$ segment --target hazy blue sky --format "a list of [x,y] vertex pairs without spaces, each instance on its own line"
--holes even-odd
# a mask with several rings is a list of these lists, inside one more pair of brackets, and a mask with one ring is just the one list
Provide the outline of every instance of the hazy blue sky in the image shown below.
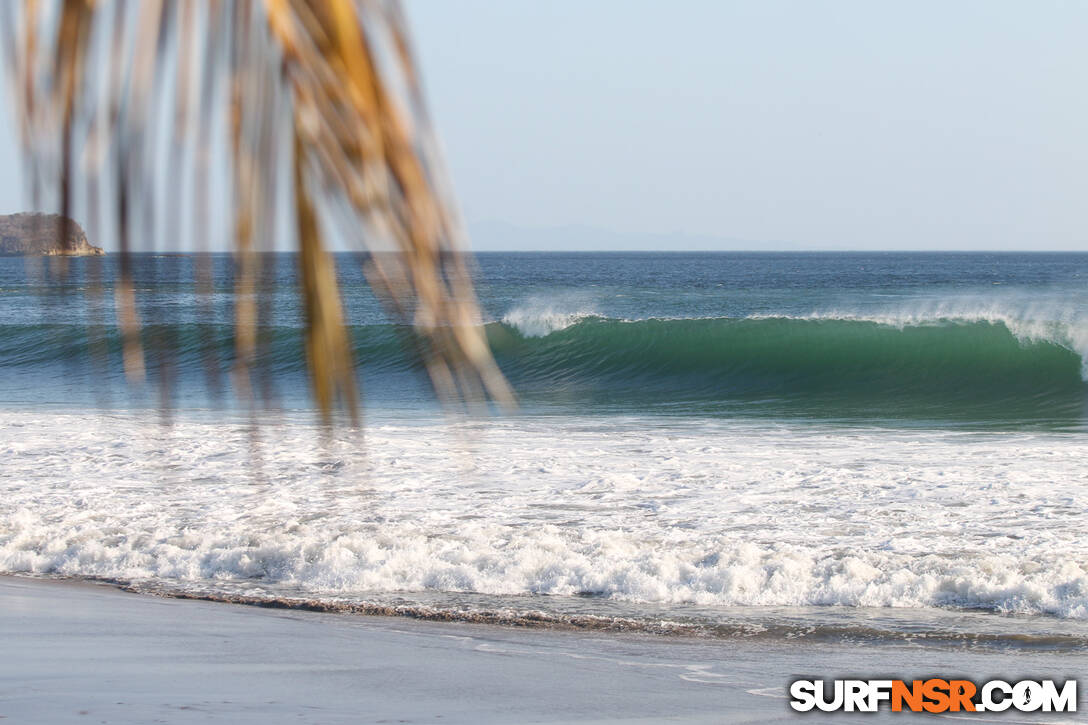
[[474,221],[498,219],[529,227],[579,224],[632,233],[671,233],[854,248],[1088,248],[1088,2],[775,2],[676,1],[409,0],[408,5],[435,115],[466,217]]
[[[736,246],[757,249],[791,244],[809,248],[908,249],[1088,249],[1088,2],[810,2],[683,0],[406,0],[431,101],[465,216],[479,233],[479,247],[540,247],[553,233],[585,246],[663,246],[680,237],[682,246]],[[0,122],[0,212],[18,209],[21,188],[8,118]],[[597,244],[589,227],[610,231]]]

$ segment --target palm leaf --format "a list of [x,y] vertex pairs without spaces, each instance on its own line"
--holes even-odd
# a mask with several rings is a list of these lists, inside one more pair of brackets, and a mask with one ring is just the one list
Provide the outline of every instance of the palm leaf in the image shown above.
[[[355,419],[356,386],[353,355],[337,284],[336,259],[328,252],[330,235],[368,254],[366,276],[392,315],[415,329],[416,343],[438,395],[446,401],[487,399],[511,404],[514,398],[487,347],[462,245],[462,233],[428,118],[400,4],[375,0],[152,0],[27,0],[0,8],[32,198],[36,206],[59,206],[66,217],[83,209],[94,236],[113,235],[122,254],[116,304],[125,344],[124,364],[130,377],[142,377],[141,314],[128,257],[166,235],[185,248],[205,249],[209,233],[230,238],[235,254],[235,384],[246,395],[253,391],[252,373],[259,364],[260,255],[279,233],[291,237],[298,252],[299,284],[305,315],[306,351],[315,401],[327,421],[338,407]],[[214,214],[217,175],[231,179],[232,201],[225,214]],[[277,200],[292,197],[294,222],[288,230],[277,227]],[[179,178],[190,178],[186,193],[162,193]],[[178,239],[183,225],[191,239]]]

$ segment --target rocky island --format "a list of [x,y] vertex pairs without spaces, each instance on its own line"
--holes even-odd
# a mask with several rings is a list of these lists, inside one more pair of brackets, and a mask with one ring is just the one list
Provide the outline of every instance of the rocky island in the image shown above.
[[[100,256],[105,254],[104,250],[89,243],[83,230],[76,221],[68,220],[66,228],[64,219],[61,215],[38,213],[20,213],[11,215],[0,215],[0,255],[43,256]],[[60,240],[67,227],[67,241]]]

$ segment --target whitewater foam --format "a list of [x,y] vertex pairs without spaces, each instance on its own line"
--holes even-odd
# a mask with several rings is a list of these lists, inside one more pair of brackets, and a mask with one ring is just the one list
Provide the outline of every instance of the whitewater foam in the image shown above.
[[511,309],[500,318],[502,323],[518,331],[523,337],[536,338],[543,337],[568,328],[586,319],[601,317],[593,308],[591,299],[583,294],[573,294],[568,292],[551,299],[534,296]]
[[1088,620],[1088,500],[1085,496],[1087,445],[1082,436],[1038,433],[972,434],[695,422],[547,418],[478,424],[372,425],[363,450],[346,437],[321,446],[318,431],[301,422],[265,430],[259,450],[261,478],[250,473],[251,437],[245,424],[184,421],[160,429],[136,413],[111,416],[1,412],[0,445],[7,466],[0,487],[0,571],[145,581],[181,591],[243,586],[248,594],[273,597],[284,587],[319,599],[371,592],[587,595],[634,603],[715,606],[845,606],[978,608]]

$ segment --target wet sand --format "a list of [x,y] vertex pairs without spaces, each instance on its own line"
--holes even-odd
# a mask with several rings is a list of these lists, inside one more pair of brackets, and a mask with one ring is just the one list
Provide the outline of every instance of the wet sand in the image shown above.
[[[912,645],[868,646],[754,642],[505,627],[275,609],[132,594],[101,584],[0,577],[0,716],[13,723],[398,723],[720,723],[865,721],[869,722],[917,720],[905,712],[875,716],[798,714],[789,709],[785,695],[788,682],[798,677],[962,675],[972,680],[1081,677],[1088,669],[1088,654],[955,649]],[[1087,712],[1082,681],[1079,714],[946,715],[976,722],[1076,722]]]

